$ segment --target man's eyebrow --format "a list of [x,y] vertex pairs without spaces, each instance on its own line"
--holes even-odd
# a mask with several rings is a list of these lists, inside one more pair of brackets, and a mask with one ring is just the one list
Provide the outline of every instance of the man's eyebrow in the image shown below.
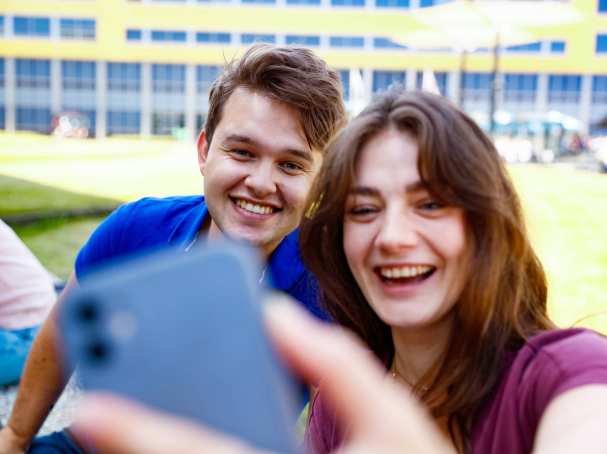
[[[264,146],[262,144],[248,136],[237,134],[231,134],[225,137],[224,142],[235,142],[247,144],[257,148],[261,148]],[[282,151],[284,153],[289,154],[306,161],[311,164],[314,162],[311,152],[308,150],[294,149],[290,148]]]

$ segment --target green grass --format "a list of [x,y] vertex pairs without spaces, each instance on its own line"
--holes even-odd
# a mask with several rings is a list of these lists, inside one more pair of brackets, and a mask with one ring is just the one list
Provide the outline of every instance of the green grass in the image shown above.
[[77,252],[101,220],[101,218],[81,218],[76,220],[60,219],[50,220],[15,228],[16,232],[24,242],[40,260],[47,269],[60,278],[66,279],[72,271]]
[[[59,207],[78,208],[135,199],[144,195],[163,195],[201,192],[202,182],[198,170],[194,145],[163,140],[149,140],[109,139],[101,141],[75,140],[60,141],[49,137],[30,134],[10,135],[0,133],[0,212],[0,216]],[[581,325],[590,326],[607,334],[607,176],[574,170],[568,167],[512,166],[511,171],[524,203],[533,243],[546,268],[550,282],[549,299],[551,315],[560,326],[570,326],[583,317],[602,312],[583,321]],[[19,234],[50,270],[64,278],[69,274],[77,251],[100,219],[87,219],[74,221],[63,220],[37,224],[18,229]]]
[[523,199],[533,243],[546,269],[549,280],[549,299],[551,316],[561,326],[570,326],[583,317],[601,313],[583,321],[582,326],[590,326],[607,334],[607,176],[563,167],[516,166],[512,168],[513,179]]

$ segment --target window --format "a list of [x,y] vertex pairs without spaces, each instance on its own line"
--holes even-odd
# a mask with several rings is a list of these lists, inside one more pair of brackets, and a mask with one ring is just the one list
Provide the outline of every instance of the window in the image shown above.
[[441,4],[448,3],[453,0],[420,0],[420,7],[422,8],[434,6]]
[[607,104],[607,75],[595,75],[592,79],[592,104]]
[[607,34],[596,34],[595,52],[598,54],[602,54],[607,53]]
[[155,135],[171,135],[176,128],[183,128],[185,125],[185,115],[178,112],[154,112],[152,116],[152,133]]
[[196,41],[200,43],[210,43],[229,44],[231,41],[231,37],[230,33],[216,33],[198,32],[196,35]]
[[375,6],[381,8],[387,7],[390,8],[409,8],[410,6],[410,0],[375,0]]
[[339,70],[338,73],[340,77],[342,87],[343,95],[343,99],[347,102],[350,98],[350,71],[348,70]]
[[196,87],[197,93],[202,94],[206,94],[210,89],[211,85],[220,74],[220,66],[202,65],[196,66]]
[[111,110],[107,112],[107,135],[120,134],[139,134],[141,127],[141,113],[138,111],[115,111]]
[[276,0],[242,0],[240,1],[244,4],[275,4],[276,2]]
[[47,133],[50,131],[51,123],[51,112],[49,108],[35,107],[16,107],[16,130],[26,130]]
[[186,31],[171,31],[155,30],[151,30],[151,40],[159,42],[186,42]]
[[318,47],[320,44],[320,37],[312,35],[286,35],[286,45],[297,45],[311,47]]
[[373,93],[376,93],[384,91],[396,86],[404,86],[406,82],[406,73],[399,71],[374,71],[372,79],[372,87]]
[[42,17],[35,17],[15,16],[13,20],[13,31],[15,36],[50,37],[50,19]]
[[365,0],[331,0],[331,5],[334,6],[339,6],[358,7],[364,7],[365,5]]
[[108,63],[107,68],[107,87],[109,91],[132,92],[139,92],[141,84],[141,65],[138,63]]
[[330,36],[330,47],[341,47],[360,48],[364,47],[364,38],[355,36]]
[[16,84],[18,88],[50,88],[50,60],[18,59],[16,61]]
[[142,31],[139,29],[127,29],[126,32],[126,37],[127,41],[141,41],[142,39]]
[[271,34],[261,34],[243,33],[241,36],[241,44],[246,45],[251,44],[255,42],[263,42],[273,44],[276,42],[276,36]]
[[538,82],[538,74],[504,74],[504,102],[526,102],[531,103],[535,102]]
[[374,37],[373,40],[373,47],[377,49],[407,49],[407,46],[399,44],[387,38],[381,37]]
[[96,82],[96,64],[92,61],[61,61],[62,77],[62,85],[63,89],[82,90],[95,90]]
[[492,74],[486,73],[465,72],[463,80],[463,92],[464,99],[468,102],[483,102],[489,98],[490,92],[492,85],[493,78]]
[[[4,87],[5,85],[5,62],[4,58],[0,58],[0,88]],[[0,99],[0,101],[4,102],[3,101],[3,99]]]
[[286,0],[287,5],[301,5],[306,6],[304,5],[314,6],[318,6],[322,3],[321,2],[320,0]]
[[607,12],[607,0],[599,0],[598,3],[598,12]]
[[94,40],[96,36],[96,27],[95,20],[89,19],[60,19],[60,34],[61,38],[70,39]]
[[[431,72],[432,75],[436,84],[436,88],[440,94],[444,96],[446,94],[447,86],[447,72]],[[418,71],[416,77],[416,89],[420,90],[424,89],[424,71]]]
[[566,47],[566,43],[563,41],[551,41],[550,44],[550,53],[565,53]]
[[0,36],[3,36],[4,34],[4,16],[0,16]]
[[506,52],[519,53],[539,53],[541,50],[541,42],[532,42],[534,43],[523,44],[521,45],[509,46],[505,48]]
[[581,75],[549,75],[548,86],[549,84],[548,98],[549,102],[574,103],[579,102],[581,91]]
[[185,65],[163,64],[152,64],[152,77],[153,91],[158,93],[162,92],[167,93],[185,93]]

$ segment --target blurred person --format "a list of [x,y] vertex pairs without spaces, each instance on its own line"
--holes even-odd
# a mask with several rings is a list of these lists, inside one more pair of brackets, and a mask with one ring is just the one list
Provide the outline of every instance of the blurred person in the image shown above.
[[[449,453],[448,445],[443,436],[436,431],[428,414],[409,394],[390,380],[386,380],[383,368],[353,336],[333,325],[320,323],[292,304],[274,304],[267,307],[266,318],[273,342],[281,356],[294,372],[311,382],[322,380],[325,395],[343,423],[351,427],[347,443],[339,453],[379,454],[383,453],[434,454]],[[97,453],[118,454],[187,452],[213,453],[253,453],[260,452],[236,438],[221,434],[190,421],[162,414],[140,405],[108,394],[86,396],[75,423],[75,432],[94,443]]]
[[[186,251],[204,242],[224,236],[246,241],[256,247],[267,263],[259,279],[292,296],[317,317],[326,318],[317,305],[315,280],[300,262],[297,228],[304,210],[307,194],[320,165],[325,147],[346,119],[339,76],[309,49],[295,47],[277,47],[266,44],[257,44],[250,47],[241,58],[230,63],[211,87],[207,120],[197,142],[199,169],[204,178],[204,196],[187,196],[143,199],[118,208],[96,229],[78,254],[74,271],[59,301],[84,277],[99,266],[112,260],[145,253],[162,247],[177,246]],[[41,328],[25,367],[22,383],[7,426],[0,432],[0,452],[22,452],[28,447],[66,384],[65,373],[57,347],[56,313],[55,309]],[[36,440],[30,448],[30,452],[80,452],[68,432],[64,431]]]
[[21,375],[26,358],[38,329],[48,314],[56,298],[51,276],[33,254],[8,225],[0,219],[0,386],[5,386],[18,382]]
[[[335,321],[356,333],[383,364],[387,378],[411,390],[434,418],[435,429],[449,439],[452,453],[508,454],[571,452],[604,453],[607,441],[607,339],[587,329],[557,329],[546,314],[547,288],[545,273],[529,241],[518,196],[492,142],[471,119],[445,99],[431,94],[392,92],[376,100],[344,129],[330,148],[310,196],[310,217],[303,220],[300,235],[304,263],[318,278],[324,305]],[[338,419],[329,404],[334,399],[322,384],[313,402],[306,440],[312,453],[323,454],[339,449],[355,428]],[[429,446],[433,439],[426,432],[419,442]],[[390,424],[395,413],[386,413],[380,421]],[[357,409],[362,414],[368,410],[366,402]]]

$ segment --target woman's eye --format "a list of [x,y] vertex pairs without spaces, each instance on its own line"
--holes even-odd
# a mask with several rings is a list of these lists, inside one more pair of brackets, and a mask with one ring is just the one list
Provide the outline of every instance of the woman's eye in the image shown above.
[[423,202],[419,205],[421,209],[429,211],[436,211],[445,208],[446,206],[445,204],[435,200],[429,200]]
[[375,208],[371,206],[358,206],[354,207],[349,210],[349,214],[356,217],[363,217],[368,216],[376,212]]

